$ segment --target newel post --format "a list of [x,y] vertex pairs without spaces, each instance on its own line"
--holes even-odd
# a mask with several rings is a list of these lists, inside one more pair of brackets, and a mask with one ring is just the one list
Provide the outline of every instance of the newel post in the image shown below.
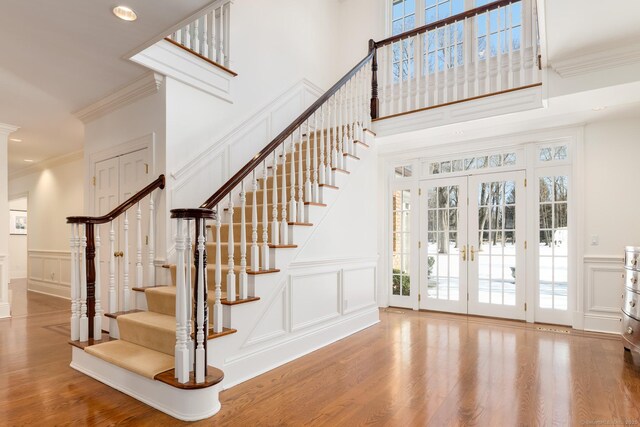
[[371,118],[376,120],[379,116],[379,107],[378,88],[377,69],[378,71],[377,56],[377,50],[375,41],[372,38],[369,42],[369,52],[373,51],[372,64],[372,89],[370,109],[371,113]]
[[94,337],[95,298],[96,271],[95,266],[95,259],[96,253],[95,242],[94,223],[85,223],[87,244],[86,249],[86,272],[87,294],[87,299],[88,335],[89,339],[94,338],[99,339],[102,337]]

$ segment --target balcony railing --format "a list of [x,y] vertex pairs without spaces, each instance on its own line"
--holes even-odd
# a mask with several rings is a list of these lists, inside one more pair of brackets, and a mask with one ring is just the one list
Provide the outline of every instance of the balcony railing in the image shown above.
[[213,62],[226,68],[230,68],[230,22],[231,0],[222,0],[214,3],[202,11],[199,17],[167,37],[167,39]]
[[536,2],[532,0],[500,0],[462,13],[376,42],[378,67],[378,100],[372,103],[372,115],[376,118],[383,118],[531,86],[541,82]]

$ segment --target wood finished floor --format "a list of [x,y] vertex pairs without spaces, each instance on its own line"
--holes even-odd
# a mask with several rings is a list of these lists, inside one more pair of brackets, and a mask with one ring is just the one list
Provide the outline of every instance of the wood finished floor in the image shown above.
[[[252,426],[355,425],[421,426],[432,425],[523,426],[640,424],[640,371],[630,354],[624,354],[620,340],[615,337],[573,332],[569,334],[537,330],[536,325],[461,316],[389,309],[382,310],[380,324],[221,393],[222,410],[215,416],[196,425]],[[15,303],[28,308],[30,314],[0,321],[0,426],[27,425],[133,425],[170,426],[183,424],[127,396],[69,368],[71,348],[68,344],[68,301],[22,291],[25,301]],[[20,298],[20,291],[13,290],[13,298]]]

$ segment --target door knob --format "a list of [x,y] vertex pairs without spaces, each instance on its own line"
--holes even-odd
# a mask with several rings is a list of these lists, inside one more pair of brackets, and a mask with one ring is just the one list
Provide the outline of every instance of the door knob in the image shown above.
[[463,245],[461,252],[462,254],[462,261],[466,261],[466,256],[467,258],[466,251],[466,245]]
[[627,334],[632,335],[633,333],[633,329],[630,325],[627,329]]
[[470,249],[470,257],[471,261],[474,261],[475,255],[475,251],[474,246],[471,246]]
[[114,257],[123,257],[124,253],[123,255],[123,251],[117,251],[115,252],[114,253]]

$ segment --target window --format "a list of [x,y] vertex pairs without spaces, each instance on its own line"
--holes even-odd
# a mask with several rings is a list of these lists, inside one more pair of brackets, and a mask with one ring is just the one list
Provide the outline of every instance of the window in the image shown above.
[[[482,60],[487,58],[487,49],[489,49],[489,56],[493,57],[497,56],[499,50],[501,54],[509,53],[509,43],[511,43],[511,50],[518,50],[520,46],[522,30],[522,6],[521,2],[517,2],[505,7],[482,14],[477,16],[477,29],[476,33],[478,58]],[[476,7],[491,3],[487,0],[477,0]]]
[[412,177],[412,166],[410,165],[405,165],[403,166],[398,166],[394,168],[394,174],[395,178],[408,178]]
[[[413,39],[398,42],[393,44],[393,78],[394,82],[399,81],[401,71],[403,80],[408,79],[410,74],[413,78],[414,70],[414,53]],[[399,34],[412,29],[416,27],[416,0],[393,0],[392,11],[392,35]]]
[[516,153],[510,152],[506,153],[498,153],[489,155],[475,156],[471,156],[463,158],[452,159],[448,159],[444,161],[432,162],[429,165],[429,175],[453,173],[461,172],[470,170],[492,168],[515,166],[517,159]]
[[568,247],[569,243],[568,222],[568,175],[551,175],[539,177],[539,308],[562,310],[568,310]]
[[539,148],[538,160],[541,162],[548,162],[568,160],[569,156],[568,149],[568,145],[557,145],[553,146],[544,146]]
[[411,210],[411,190],[398,190],[393,192],[392,197],[392,294],[400,296],[410,296],[410,232]]

